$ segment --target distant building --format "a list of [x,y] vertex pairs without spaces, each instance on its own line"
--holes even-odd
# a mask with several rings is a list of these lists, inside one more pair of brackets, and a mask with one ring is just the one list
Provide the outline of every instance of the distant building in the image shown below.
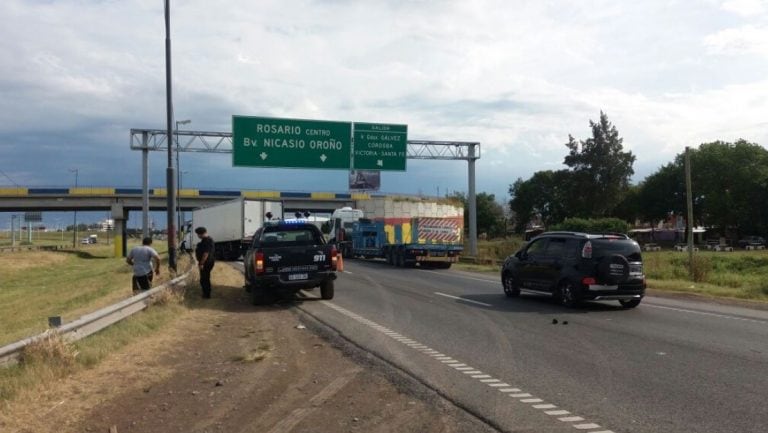
[[114,220],[112,219],[105,219],[107,220],[100,221],[99,224],[99,231],[104,232],[109,231],[114,229]]

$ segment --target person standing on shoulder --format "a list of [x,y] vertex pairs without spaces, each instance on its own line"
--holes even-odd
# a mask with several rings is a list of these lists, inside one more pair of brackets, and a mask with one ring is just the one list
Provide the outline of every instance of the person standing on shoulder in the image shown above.
[[200,282],[202,290],[202,297],[206,299],[211,298],[211,288],[210,275],[215,263],[214,254],[214,240],[209,236],[205,227],[196,227],[195,232],[200,240],[196,247],[195,253],[200,273]]
[[151,289],[153,278],[153,269],[155,274],[159,276],[160,268],[160,259],[158,253],[151,247],[152,241],[152,237],[147,237],[142,240],[142,245],[132,248],[125,261],[133,267],[132,287],[134,294],[140,291],[145,291]]

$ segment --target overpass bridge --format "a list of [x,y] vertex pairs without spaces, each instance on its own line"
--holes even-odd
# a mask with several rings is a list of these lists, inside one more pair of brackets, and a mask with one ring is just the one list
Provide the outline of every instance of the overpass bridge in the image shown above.
[[[29,187],[0,187],[0,212],[57,211],[109,211],[115,222],[115,256],[126,256],[126,228],[130,211],[143,211],[145,199],[141,188],[91,187],[72,187],[66,188],[47,187],[43,188]],[[358,200],[366,200],[372,196],[367,193],[294,192],[255,190],[217,190],[181,189],[178,194],[180,210],[186,211],[237,198],[278,200],[283,203],[284,212],[307,211],[314,213],[329,213],[338,208],[346,206],[355,207]],[[167,209],[167,190],[163,188],[149,188],[148,210],[162,211]]]

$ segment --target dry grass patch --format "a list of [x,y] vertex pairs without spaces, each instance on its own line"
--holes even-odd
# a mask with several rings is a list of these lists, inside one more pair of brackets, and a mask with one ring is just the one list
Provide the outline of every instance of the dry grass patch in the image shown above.
[[52,331],[25,347],[21,353],[20,362],[26,365],[32,365],[42,363],[48,363],[68,367],[72,367],[75,363],[78,353],[71,344],[65,342],[61,335],[54,331]]
[[53,266],[57,266],[66,261],[67,257],[61,253],[42,251],[27,251],[23,252],[3,253],[0,256],[2,259],[2,266],[0,269],[0,275],[4,278],[8,278],[15,274],[35,268],[48,268]]
[[257,347],[247,351],[246,353],[238,355],[232,357],[232,361],[236,362],[247,363],[253,363],[262,361],[266,359],[271,353],[274,348],[270,343],[266,342],[261,342]]

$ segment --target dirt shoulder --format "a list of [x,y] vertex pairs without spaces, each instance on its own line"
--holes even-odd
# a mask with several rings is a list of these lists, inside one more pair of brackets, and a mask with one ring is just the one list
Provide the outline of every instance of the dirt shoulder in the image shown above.
[[81,372],[38,392],[32,392],[5,408],[13,415],[2,430],[12,432],[107,432],[113,426],[120,432],[244,432],[484,432],[493,430],[452,405],[418,383],[381,363],[359,361],[366,355],[357,354],[341,340],[324,338],[312,331],[310,320],[288,304],[258,308],[248,305],[243,289],[231,282],[243,278],[233,269],[220,264],[214,271],[214,299],[193,301],[189,310],[165,329],[112,355],[94,369]]

